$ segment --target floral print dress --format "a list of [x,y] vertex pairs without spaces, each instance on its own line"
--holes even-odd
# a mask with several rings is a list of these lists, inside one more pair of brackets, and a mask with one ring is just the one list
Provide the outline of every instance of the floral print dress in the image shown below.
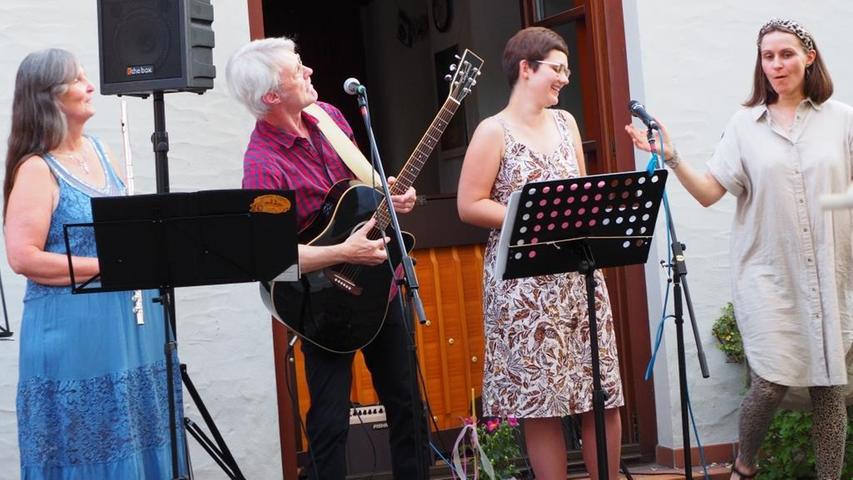
[[[521,418],[555,417],[591,411],[593,389],[586,288],[584,276],[576,272],[515,279],[505,281],[495,277],[495,267],[500,230],[492,230],[485,251],[483,288],[484,298],[485,356],[483,394],[483,411],[485,416],[511,416]],[[518,142],[504,119],[496,117],[504,129],[505,152],[491,194],[491,199],[506,205],[511,193],[529,182],[578,177],[579,173],[567,112],[550,110],[562,138],[559,146],[551,153],[541,154]],[[602,273],[596,270],[596,312],[599,340],[601,383],[607,395],[606,409],[624,405],[610,301]]]

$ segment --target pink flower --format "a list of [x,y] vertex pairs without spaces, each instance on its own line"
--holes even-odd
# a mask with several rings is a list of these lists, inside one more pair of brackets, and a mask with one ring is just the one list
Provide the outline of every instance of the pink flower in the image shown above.
[[465,417],[463,418],[462,418],[464,426],[465,425],[475,425],[476,422],[475,421],[473,417]]
[[513,417],[509,416],[511,417],[507,417],[507,424],[511,427],[518,427],[519,425],[517,418]]
[[500,420],[496,418],[491,418],[493,419],[488,420],[486,424],[486,431],[490,433],[494,432],[500,425]]

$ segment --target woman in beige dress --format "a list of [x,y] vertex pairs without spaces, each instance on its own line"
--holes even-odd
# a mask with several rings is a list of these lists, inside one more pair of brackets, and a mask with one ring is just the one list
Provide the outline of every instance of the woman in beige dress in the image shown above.
[[[580,136],[575,119],[566,111],[548,108],[557,104],[560,90],[569,83],[568,48],[559,34],[545,28],[533,27],[520,31],[508,41],[503,54],[503,67],[512,90],[507,106],[497,114],[482,121],[474,133],[464,161],[458,189],[458,211],[464,222],[491,229],[484,260],[484,299],[485,357],[483,391],[483,411],[485,416],[518,417],[523,423],[528,454],[537,480],[566,479],[567,458],[561,417],[579,413],[582,424],[583,456],[591,478],[598,478],[593,414],[588,312],[584,277],[578,272],[507,280],[495,277],[497,246],[509,195],[529,182],[570,178],[586,175]],[[621,437],[621,425],[618,407],[624,405],[611,309],[603,276],[597,271],[596,306],[602,386],[606,393],[605,424],[610,478],[618,478]]]
[[[731,120],[704,174],[679,158],[664,128],[665,161],[688,191],[704,206],[715,204],[727,191],[737,198],[730,248],[734,308],[748,361],[753,373],[751,386],[740,407],[739,452],[732,469],[731,479],[751,479],[757,474],[756,455],[781,400],[790,387],[808,387],[813,409],[813,442],[815,446],[817,479],[838,479],[842,468],[847,421],[844,396],[848,375],[845,358],[853,341],[851,273],[853,210],[821,210],[820,197],[844,192],[853,178],[853,107],[829,99],[834,87],[811,34],[796,21],[772,19],[759,30],[752,96]],[[650,150],[644,134],[628,125],[627,129],[638,149]]]

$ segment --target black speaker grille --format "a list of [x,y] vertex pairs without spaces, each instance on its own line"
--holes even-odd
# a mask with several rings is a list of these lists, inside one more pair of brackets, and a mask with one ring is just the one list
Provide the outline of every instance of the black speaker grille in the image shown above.
[[172,0],[102,0],[103,14],[101,20],[101,26],[103,38],[102,52],[103,60],[102,65],[104,82],[115,83],[173,78],[182,78],[183,48],[180,2]]

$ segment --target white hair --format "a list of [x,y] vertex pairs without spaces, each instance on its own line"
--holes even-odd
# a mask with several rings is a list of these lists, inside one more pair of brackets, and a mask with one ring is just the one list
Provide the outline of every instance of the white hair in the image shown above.
[[250,42],[239,49],[232,55],[227,64],[225,72],[229,91],[238,100],[258,119],[264,117],[269,110],[269,106],[263,102],[263,95],[278,88],[280,82],[279,73],[287,58],[295,53],[295,43],[291,39],[284,37],[276,37],[257,40]]

